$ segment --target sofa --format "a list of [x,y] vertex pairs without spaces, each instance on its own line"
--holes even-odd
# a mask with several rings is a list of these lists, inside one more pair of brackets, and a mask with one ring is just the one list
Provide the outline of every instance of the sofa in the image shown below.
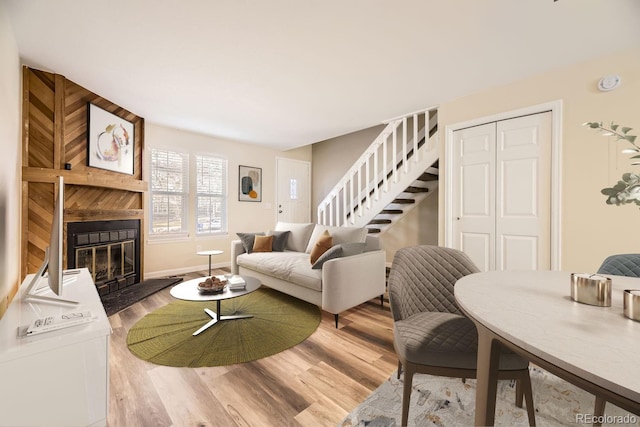
[[385,255],[378,237],[367,234],[367,229],[358,227],[337,227],[308,223],[296,223],[278,222],[273,230],[256,233],[237,233],[240,239],[231,241],[231,269],[234,274],[247,275],[257,278],[266,286],[313,304],[334,315],[336,328],[338,327],[339,313],[377,297],[382,303],[386,285]]

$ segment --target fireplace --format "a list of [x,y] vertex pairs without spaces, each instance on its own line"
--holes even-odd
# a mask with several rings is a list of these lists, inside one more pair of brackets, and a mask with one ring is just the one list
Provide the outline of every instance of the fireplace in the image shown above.
[[101,297],[126,287],[140,283],[140,220],[113,220],[108,221],[71,222],[67,224],[67,268],[88,268],[96,285],[98,292]]

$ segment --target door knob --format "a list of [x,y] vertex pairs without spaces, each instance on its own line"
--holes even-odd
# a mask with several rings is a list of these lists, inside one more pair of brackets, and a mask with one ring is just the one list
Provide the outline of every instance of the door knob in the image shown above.
[[278,213],[282,213],[284,211],[280,210],[279,209]]

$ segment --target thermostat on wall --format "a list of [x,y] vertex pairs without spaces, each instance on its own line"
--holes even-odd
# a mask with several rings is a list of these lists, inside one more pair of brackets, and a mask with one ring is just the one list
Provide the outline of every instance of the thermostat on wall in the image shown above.
[[617,75],[609,75],[600,79],[598,83],[598,89],[601,91],[610,91],[616,88],[620,85],[621,81],[620,77]]

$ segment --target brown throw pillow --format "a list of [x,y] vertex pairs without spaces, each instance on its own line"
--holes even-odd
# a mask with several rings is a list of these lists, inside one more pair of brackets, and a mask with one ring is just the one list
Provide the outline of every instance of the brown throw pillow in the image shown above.
[[310,260],[311,264],[314,264],[318,258],[333,246],[333,238],[326,229],[316,242],[310,254]]
[[273,236],[262,236],[256,235],[254,241],[253,252],[272,252],[272,248]]

